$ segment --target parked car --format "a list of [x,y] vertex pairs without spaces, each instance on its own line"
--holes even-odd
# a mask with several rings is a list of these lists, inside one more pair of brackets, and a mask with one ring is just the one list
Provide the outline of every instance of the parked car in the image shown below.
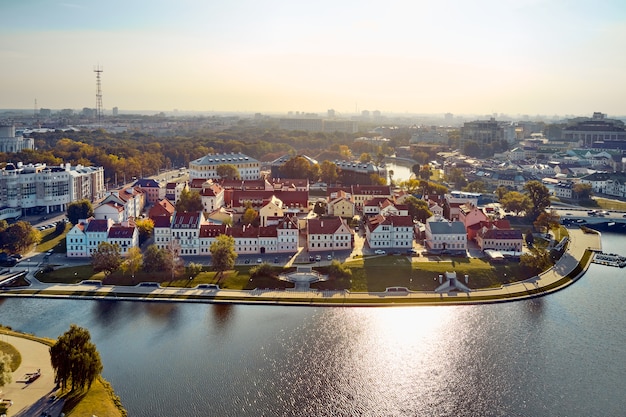
[[316,255],[315,260],[317,262],[321,261],[321,257],[320,255]]
[[332,260],[332,256],[330,254],[328,255],[327,256],[327,260],[330,260],[328,261]]
[[387,253],[383,250],[377,249],[379,250],[375,250],[374,253],[377,255],[383,255]]

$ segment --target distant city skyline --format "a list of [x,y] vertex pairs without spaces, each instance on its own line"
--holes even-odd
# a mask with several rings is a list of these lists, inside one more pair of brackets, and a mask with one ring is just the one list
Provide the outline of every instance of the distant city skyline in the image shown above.
[[190,0],[173,3],[162,0],[125,2],[112,0],[104,4],[92,0],[76,1],[27,0],[0,4],[0,14],[4,17],[0,32],[0,51],[2,55],[0,108],[20,109],[39,108],[58,109],[96,107],[96,65],[102,68],[103,107],[108,115],[115,106],[122,112],[137,111],[264,112],[268,113],[313,112],[323,115],[328,108],[347,114],[378,110],[384,113],[441,114],[573,115],[588,116],[598,110],[612,117],[625,115],[626,33],[626,9],[621,1],[609,0],[594,3],[558,0],[476,1],[391,1],[366,4],[356,1],[301,3],[281,0],[216,2]]

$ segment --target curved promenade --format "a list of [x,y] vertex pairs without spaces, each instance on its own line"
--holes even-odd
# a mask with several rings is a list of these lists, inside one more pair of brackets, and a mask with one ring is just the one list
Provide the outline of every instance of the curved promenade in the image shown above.
[[[22,358],[22,362],[12,375],[12,382],[2,387],[1,397],[13,401],[7,412],[8,417],[15,416],[19,417],[38,416],[45,412],[56,417],[60,414],[63,406],[63,400],[49,401],[49,396],[56,391],[56,385],[54,379],[54,371],[50,361],[49,346],[43,343],[23,337],[13,335],[13,333],[2,330],[0,334],[0,339],[12,345],[19,351]],[[29,384],[24,377],[26,373],[34,373],[39,370],[41,376]]]
[[288,290],[265,289],[245,290],[211,289],[139,286],[100,286],[92,284],[45,284],[39,283],[28,288],[5,291],[1,296],[65,298],[150,301],[163,301],[217,303],[272,304],[326,306],[378,306],[401,305],[441,305],[490,303],[517,300],[541,296],[557,291],[575,282],[588,268],[592,257],[584,257],[587,250],[596,251],[601,250],[601,234],[591,233],[584,233],[581,229],[569,229],[570,241],[564,254],[554,267],[535,277],[522,281],[494,288],[474,290],[467,292],[454,291],[446,293],[411,291],[358,293],[346,291]]

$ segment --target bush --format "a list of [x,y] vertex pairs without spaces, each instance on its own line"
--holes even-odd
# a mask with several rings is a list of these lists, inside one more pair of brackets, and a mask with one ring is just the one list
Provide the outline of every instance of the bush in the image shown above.
[[275,272],[273,267],[269,263],[266,262],[250,268],[250,277],[253,278],[267,277],[276,278],[277,276],[276,272]]

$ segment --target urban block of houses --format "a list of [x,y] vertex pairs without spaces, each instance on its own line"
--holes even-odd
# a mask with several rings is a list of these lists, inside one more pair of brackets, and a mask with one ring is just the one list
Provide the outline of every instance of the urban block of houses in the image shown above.
[[120,248],[122,256],[126,256],[130,248],[139,246],[139,234],[133,222],[126,221],[115,225],[112,219],[99,219],[91,218],[81,220],[70,230],[66,236],[66,247],[67,257],[72,258],[79,258],[90,257],[97,248],[100,243],[105,242],[112,244],[117,244]]
[[229,226],[225,224],[210,223],[203,212],[176,212],[170,222],[164,217],[154,219],[154,239],[157,246],[164,249],[173,248],[182,256],[210,255],[210,245],[222,234],[232,236],[235,242],[235,251],[239,254],[294,253],[298,251],[299,228],[297,219],[293,216],[286,216],[270,225],[257,227],[249,225],[243,225]]
[[387,248],[411,249],[413,245],[414,229],[414,224],[411,216],[390,214],[388,215],[379,214],[367,218],[365,225],[366,240],[370,248],[374,249]]
[[339,217],[329,217],[325,218],[311,218],[307,219],[307,249],[312,252],[319,251],[351,250],[353,246],[354,236],[352,231],[343,218]]
[[467,236],[465,228],[462,222],[458,221],[451,221],[441,217],[434,216],[426,220],[425,231],[425,246],[428,251],[434,253],[446,253],[464,255],[467,253]]

